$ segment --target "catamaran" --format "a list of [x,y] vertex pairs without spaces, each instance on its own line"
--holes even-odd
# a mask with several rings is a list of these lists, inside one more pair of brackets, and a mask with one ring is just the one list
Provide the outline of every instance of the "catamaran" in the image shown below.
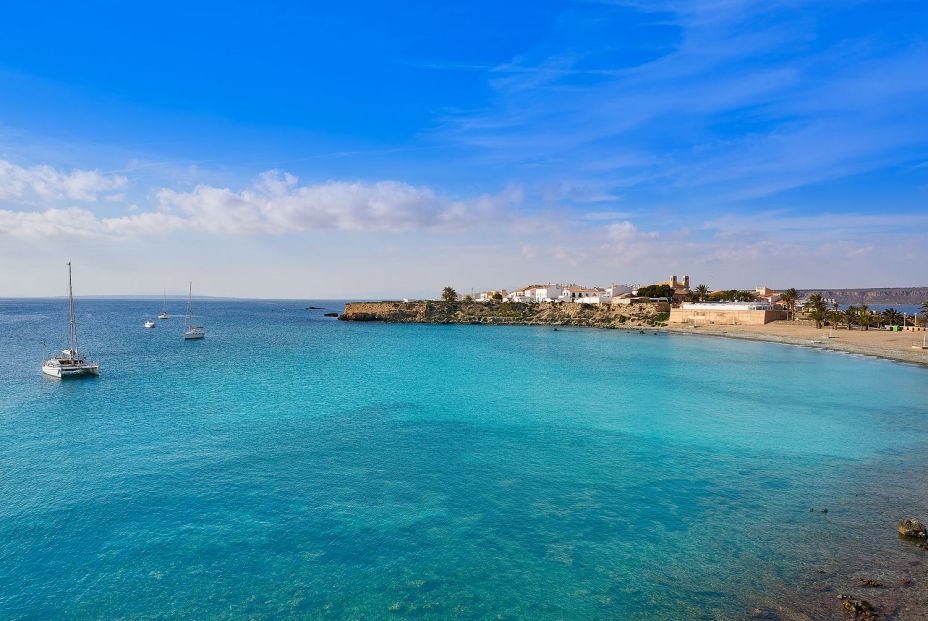
[[188,302],[185,320],[184,340],[190,340],[201,339],[205,337],[205,329],[201,326],[191,325],[192,288],[192,282],[190,282],[188,297]]
[[158,316],[158,320],[164,320],[169,319],[169,315],[167,311],[166,302],[166,290],[163,293],[163,308],[162,312]]
[[42,366],[42,372],[52,377],[61,378],[82,377],[99,375],[99,365],[89,360],[78,352],[78,345],[75,316],[71,272],[71,263],[67,262],[69,275],[68,286],[69,316],[69,349],[61,351],[62,355],[45,360]]

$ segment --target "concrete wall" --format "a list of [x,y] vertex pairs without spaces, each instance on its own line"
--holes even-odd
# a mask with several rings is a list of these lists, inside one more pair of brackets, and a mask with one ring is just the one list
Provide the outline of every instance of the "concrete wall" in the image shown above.
[[670,315],[669,323],[674,324],[719,325],[762,325],[774,321],[787,319],[787,311],[779,310],[728,310],[718,309],[712,310],[702,309],[672,308]]

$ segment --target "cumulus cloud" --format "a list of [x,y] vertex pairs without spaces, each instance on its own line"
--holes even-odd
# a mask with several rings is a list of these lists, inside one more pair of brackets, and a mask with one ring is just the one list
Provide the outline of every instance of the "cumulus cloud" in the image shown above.
[[76,169],[66,172],[47,165],[41,165],[30,167],[23,167],[5,160],[0,160],[0,200],[12,200],[36,198],[43,199],[66,199],[78,201],[94,202],[103,194],[117,190],[127,185],[127,177],[116,175],[108,175],[95,170],[86,170]]
[[83,208],[51,209],[40,212],[0,211],[0,233],[33,237],[66,233],[83,235],[128,236],[185,230],[221,234],[279,234],[320,230],[368,231],[394,232],[429,229],[455,231],[514,221],[517,217],[514,207],[523,201],[521,188],[513,187],[496,194],[486,194],[463,200],[453,200],[440,195],[430,188],[393,181],[371,183],[334,181],[300,186],[296,177],[288,173],[269,171],[259,176],[248,189],[239,190],[200,184],[188,192],[164,187],[155,193],[156,209],[124,216],[100,218]]

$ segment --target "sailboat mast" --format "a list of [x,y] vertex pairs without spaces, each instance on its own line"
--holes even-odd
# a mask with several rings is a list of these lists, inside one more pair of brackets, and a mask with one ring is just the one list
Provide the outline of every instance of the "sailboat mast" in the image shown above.
[[185,329],[189,328],[190,323],[190,319],[192,299],[192,281],[190,281],[189,285],[187,310],[185,320]]
[[72,357],[77,357],[77,337],[74,308],[73,295],[71,262],[67,262],[68,267],[69,277],[68,284],[69,306],[69,336],[70,348]]

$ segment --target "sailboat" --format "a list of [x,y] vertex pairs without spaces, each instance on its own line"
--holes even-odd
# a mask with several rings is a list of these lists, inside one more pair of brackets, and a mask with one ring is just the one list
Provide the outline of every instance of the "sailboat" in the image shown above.
[[163,308],[162,312],[158,316],[158,320],[164,320],[169,319],[169,315],[167,311],[166,302],[166,291],[163,291]]
[[47,375],[58,378],[82,377],[99,375],[99,365],[88,360],[78,352],[78,347],[71,272],[71,263],[67,262],[69,278],[68,284],[69,318],[69,349],[61,351],[61,355],[45,360],[42,366],[42,372]]
[[184,340],[190,340],[201,339],[205,337],[205,329],[201,326],[191,325],[192,288],[192,283],[190,281],[188,297],[188,302],[185,320]]

